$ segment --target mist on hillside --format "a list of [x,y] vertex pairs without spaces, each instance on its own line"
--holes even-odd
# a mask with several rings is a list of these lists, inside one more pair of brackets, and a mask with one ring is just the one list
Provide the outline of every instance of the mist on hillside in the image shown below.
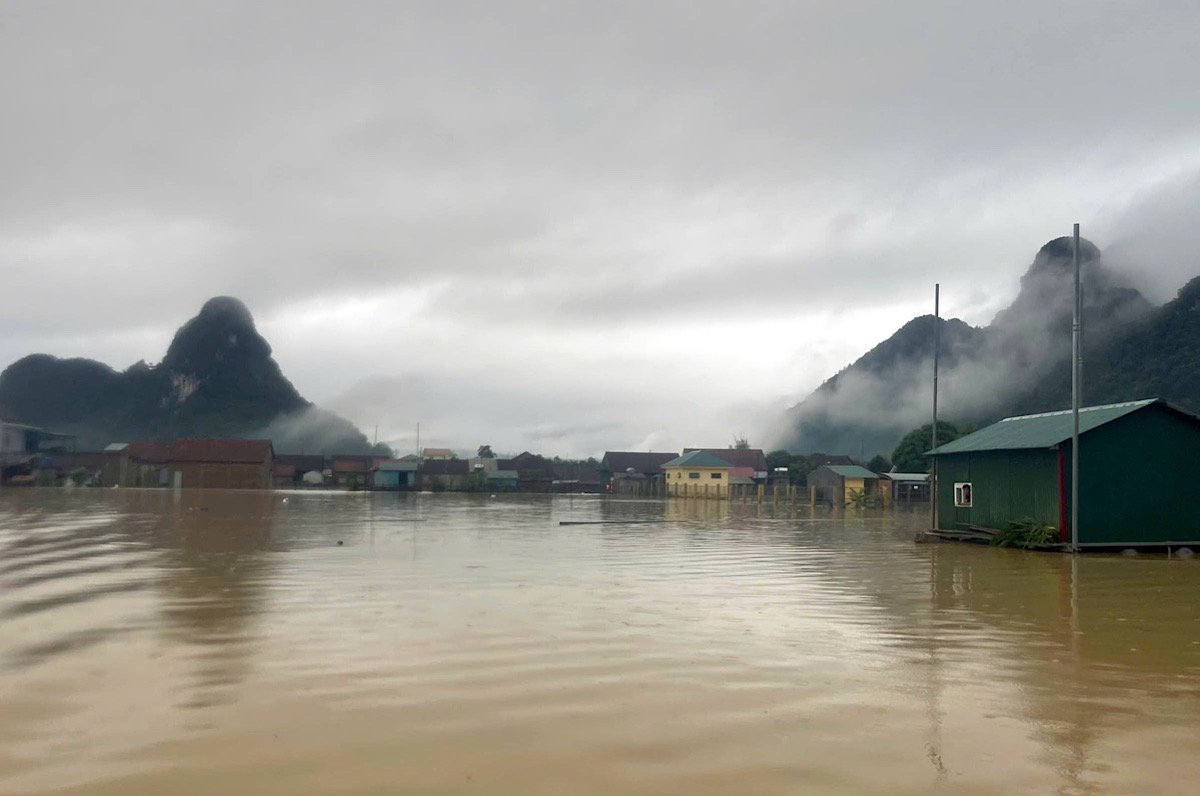
[[292,413],[280,416],[265,426],[246,436],[271,440],[276,452],[290,454],[335,454],[392,456],[392,450],[386,445],[374,445],[349,421],[327,410],[315,406]]
[[[1059,238],[1044,245],[1023,277],[1018,297],[986,327],[972,327],[956,319],[942,320],[939,372],[939,418],[965,425],[978,425],[999,419],[1006,409],[1053,376],[1057,367],[1069,371],[1073,283],[1071,239]],[[933,377],[933,318],[915,319],[791,409],[772,436],[772,444],[799,452],[845,453],[854,456],[888,455],[904,433],[932,419]],[[1152,305],[1132,286],[1129,277],[1108,267],[1096,246],[1084,240],[1081,253],[1085,283],[1084,318],[1087,333],[1085,355],[1152,310]],[[1033,411],[1064,409],[1060,406],[1040,406]]]

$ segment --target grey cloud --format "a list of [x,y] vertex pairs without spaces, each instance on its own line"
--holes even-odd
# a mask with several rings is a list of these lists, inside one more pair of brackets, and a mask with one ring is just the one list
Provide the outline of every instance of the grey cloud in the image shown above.
[[1106,260],[1130,274],[1142,291],[1153,300],[1163,302],[1172,298],[1181,284],[1200,275],[1200,226],[1197,222],[1197,210],[1200,206],[1200,169],[1169,181],[1135,198],[1106,222],[1111,241],[1105,252]]
[[[847,306],[884,313],[926,302],[929,282],[943,280],[970,322],[983,323],[1014,294],[1030,253],[1078,219],[1102,228],[1135,268],[1152,248],[1136,241],[1160,213],[1115,215],[1138,196],[1185,172],[1200,136],[1200,86],[1194,78],[1195,3],[1158,3],[1151,9],[1120,3],[749,3],[618,2],[238,3],[75,2],[8,5],[0,14],[0,93],[7,121],[0,129],[0,280],[23,298],[0,314],[0,357],[7,361],[33,349],[129,361],[162,353],[152,342],[214,294],[237,294],[263,319],[286,318],[302,307],[417,289],[431,290],[432,304],[405,317],[410,325],[478,325],[538,359],[547,334],[663,324],[708,312],[728,336],[747,320],[845,314]],[[271,342],[294,358],[302,392],[330,398],[344,392],[281,323]],[[547,429],[574,429],[598,439],[572,396],[537,398]],[[658,421],[619,433],[653,433],[671,422],[665,379],[646,389]],[[1189,275],[1181,245],[1154,257],[1157,279],[1178,283]],[[419,372],[399,348],[381,354],[361,377]],[[782,350],[798,392],[830,375]],[[557,386],[533,365],[516,365],[527,378],[511,389],[523,396]],[[843,329],[847,359],[890,330]],[[431,358],[452,362],[461,352],[416,329]],[[714,380],[712,367],[682,351],[671,360]],[[774,401],[746,384],[745,401]],[[335,320],[323,334],[345,334]]]

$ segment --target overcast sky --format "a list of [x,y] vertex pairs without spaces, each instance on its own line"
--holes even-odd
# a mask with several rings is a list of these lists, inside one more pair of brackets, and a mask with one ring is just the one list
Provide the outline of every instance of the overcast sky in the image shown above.
[[32,352],[95,357],[116,367],[160,359],[175,329],[213,295],[232,294],[248,304],[282,367],[303,394],[407,451],[419,421],[424,444],[583,456],[614,449],[725,445],[740,431],[761,445],[766,421],[931,304],[933,282],[942,282],[945,312],[982,325],[1011,299],[1036,249],[1080,221],[1088,238],[1119,253],[1158,302],[1200,271],[1196,210],[1200,205],[1200,2],[650,2],[108,3],[0,2],[0,366]]

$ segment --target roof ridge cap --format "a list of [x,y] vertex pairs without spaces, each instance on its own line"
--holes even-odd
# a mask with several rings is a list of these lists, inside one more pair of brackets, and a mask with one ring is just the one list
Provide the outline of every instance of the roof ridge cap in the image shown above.
[[[1158,401],[1158,398],[1149,398],[1115,403],[1089,406],[1079,408],[1081,413],[1085,412],[1123,408],[1141,405],[1149,405]],[[1006,417],[996,422],[1005,422],[1065,415],[1073,413],[1071,409],[1053,411]]]

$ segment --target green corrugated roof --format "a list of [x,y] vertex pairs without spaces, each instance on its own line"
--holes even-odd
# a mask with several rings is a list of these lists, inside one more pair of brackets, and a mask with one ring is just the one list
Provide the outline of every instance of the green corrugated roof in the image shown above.
[[863,467],[856,465],[825,465],[826,468],[845,478],[878,478],[877,474]]
[[[941,446],[929,452],[933,455],[990,450],[1033,449],[1053,447],[1071,438],[1073,429],[1072,411],[1065,411],[1010,417]],[[1137,401],[1081,408],[1079,418],[1081,434],[1155,403],[1157,398]]]
[[702,467],[721,467],[728,468],[733,466],[729,463],[713,455],[701,450],[696,450],[664,463],[661,467],[679,467],[683,466]]

